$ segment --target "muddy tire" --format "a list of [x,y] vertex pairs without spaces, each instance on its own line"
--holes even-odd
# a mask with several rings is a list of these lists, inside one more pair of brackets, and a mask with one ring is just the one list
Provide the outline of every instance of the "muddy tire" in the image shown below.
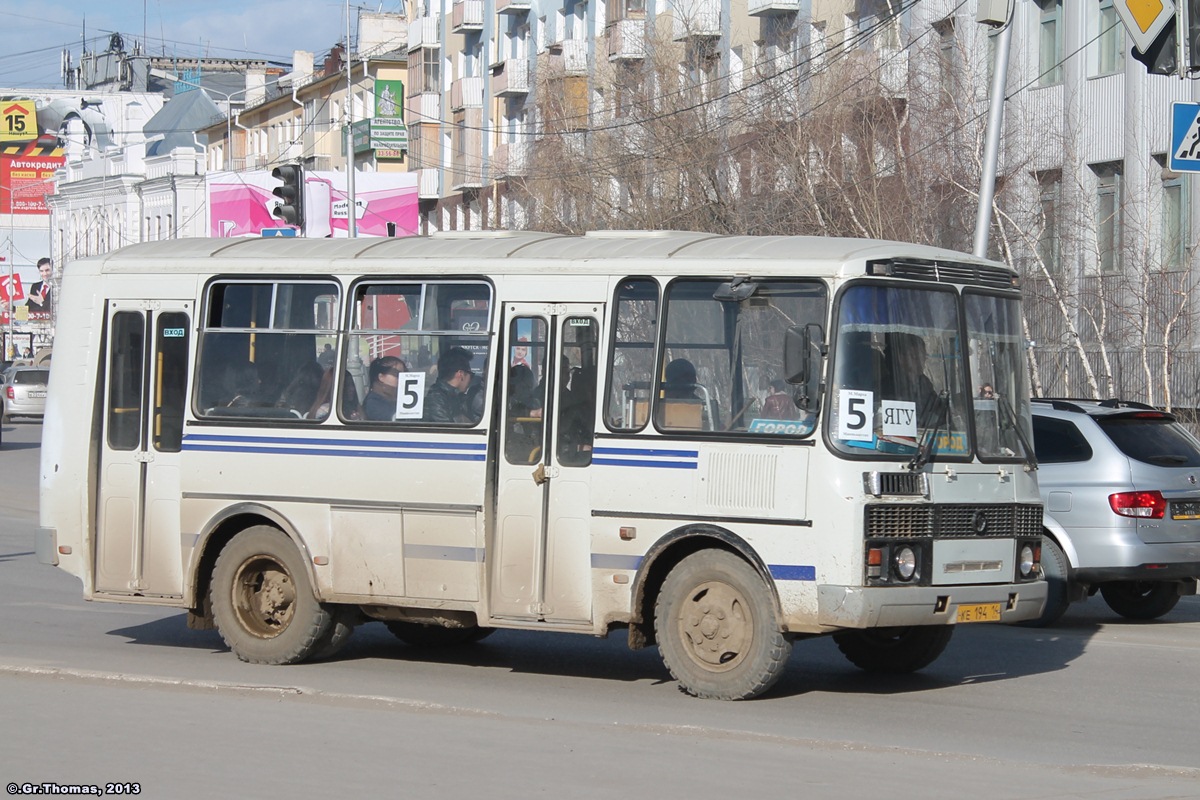
[[832,635],[839,649],[851,663],[865,671],[879,673],[904,674],[917,671],[932,663],[944,651],[954,632],[954,626],[948,625],[892,627],[860,630],[843,630]]
[[218,631],[227,645],[244,662],[278,665],[300,663],[333,644],[331,636],[335,621],[333,613],[317,601],[302,556],[291,540],[279,530],[268,526],[256,526],[240,532],[222,549],[214,567],[211,592],[213,612]]
[[1066,555],[1055,541],[1047,536],[1043,536],[1041,554],[1041,565],[1044,578],[1047,583],[1047,600],[1041,615],[1036,618],[1020,622],[1015,624],[1026,627],[1046,627],[1052,625],[1060,619],[1067,610],[1070,603],[1069,586],[1069,565]]
[[312,660],[325,660],[333,658],[344,647],[351,637],[357,625],[363,621],[363,616],[357,607],[351,606],[334,606],[330,608],[333,621],[328,632],[313,653]]
[[1170,582],[1151,581],[1106,582],[1100,586],[1100,593],[1107,604],[1116,613],[1129,619],[1142,620],[1156,619],[1166,614],[1176,606],[1180,599],[1177,583]]
[[752,698],[768,690],[784,673],[792,643],[781,633],[776,619],[774,599],[762,576],[742,558],[723,550],[702,550],[682,560],[668,575],[660,591],[655,608],[655,632],[663,662],[684,691],[699,698],[734,700]]
[[495,629],[475,626],[451,628],[438,625],[393,620],[385,623],[389,631],[395,636],[409,645],[419,647],[451,647],[480,641],[493,633]]

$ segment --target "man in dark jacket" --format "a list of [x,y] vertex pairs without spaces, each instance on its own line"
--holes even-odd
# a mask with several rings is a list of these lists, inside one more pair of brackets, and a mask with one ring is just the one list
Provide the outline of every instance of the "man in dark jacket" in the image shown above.
[[471,383],[473,373],[470,367],[471,353],[462,347],[453,347],[443,352],[439,357],[437,367],[438,379],[427,392],[424,407],[424,420],[432,422],[453,423],[474,422],[466,403],[466,393]]

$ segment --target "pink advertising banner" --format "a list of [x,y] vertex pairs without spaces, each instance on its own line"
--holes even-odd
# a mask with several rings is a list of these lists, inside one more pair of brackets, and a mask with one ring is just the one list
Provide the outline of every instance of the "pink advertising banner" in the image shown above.
[[[210,236],[219,237],[260,236],[263,229],[290,227],[272,215],[272,209],[281,201],[271,193],[281,182],[264,171],[209,173],[206,178]],[[413,173],[355,173],[355,204],[357,234],[361,236],[388,236],[388,222],[395,225],[397,237],[415,235],[418,227],[417,175]],[[342,238],[348,235],[348,203],[344,172],[305,171],[304,235],[310,238]]]

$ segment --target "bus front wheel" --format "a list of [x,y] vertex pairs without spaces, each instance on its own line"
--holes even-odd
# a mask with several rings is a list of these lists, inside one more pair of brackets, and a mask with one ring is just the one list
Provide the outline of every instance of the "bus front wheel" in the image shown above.
[[301,662],[332,645],[330,634],[336,623],[334,615],[316,599],[301,555],[290,539],[279,530],[268,526],[256,526],[240,532],[222,550],[214,566],[212,588],[212,606],[217,628],[224,641],[242,661],[278,665]]
[[702,550],[683,559],[666,577],[656,603],[655,631],[663,661],[682,689],[693,696],[711,699],[749,699],[766,691],[781,677],[792,648],[776,624],[773,598],[764,580],[746,561],[724,550]]

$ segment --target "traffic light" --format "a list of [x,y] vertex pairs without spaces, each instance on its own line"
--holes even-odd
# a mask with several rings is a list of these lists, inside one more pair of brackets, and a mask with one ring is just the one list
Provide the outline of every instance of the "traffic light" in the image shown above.
[[273,195],[280,198],[282,202],[273,209],[272,214],[287,224],[303,229],[304,220],[304,180],[303,167],[298,164],[285,164],[272,169],[272,177],[280,180],[283,184],[273,189]]
[[1187,29],[1184,33],[1188,47],[1188,66],[1189,72],[1200,71],[1200,0],[1186,0],[1185,6],[1180,9],[1186,13],[1186,23]]
[[1144,52],[1135,46],[1131,50],[1131,56],[1136,60],[1144,64],[1148,73],[1164,75],[1175,75],[1178,71],[1176,24],[1170,24],[1163,28],[1150,46]]

